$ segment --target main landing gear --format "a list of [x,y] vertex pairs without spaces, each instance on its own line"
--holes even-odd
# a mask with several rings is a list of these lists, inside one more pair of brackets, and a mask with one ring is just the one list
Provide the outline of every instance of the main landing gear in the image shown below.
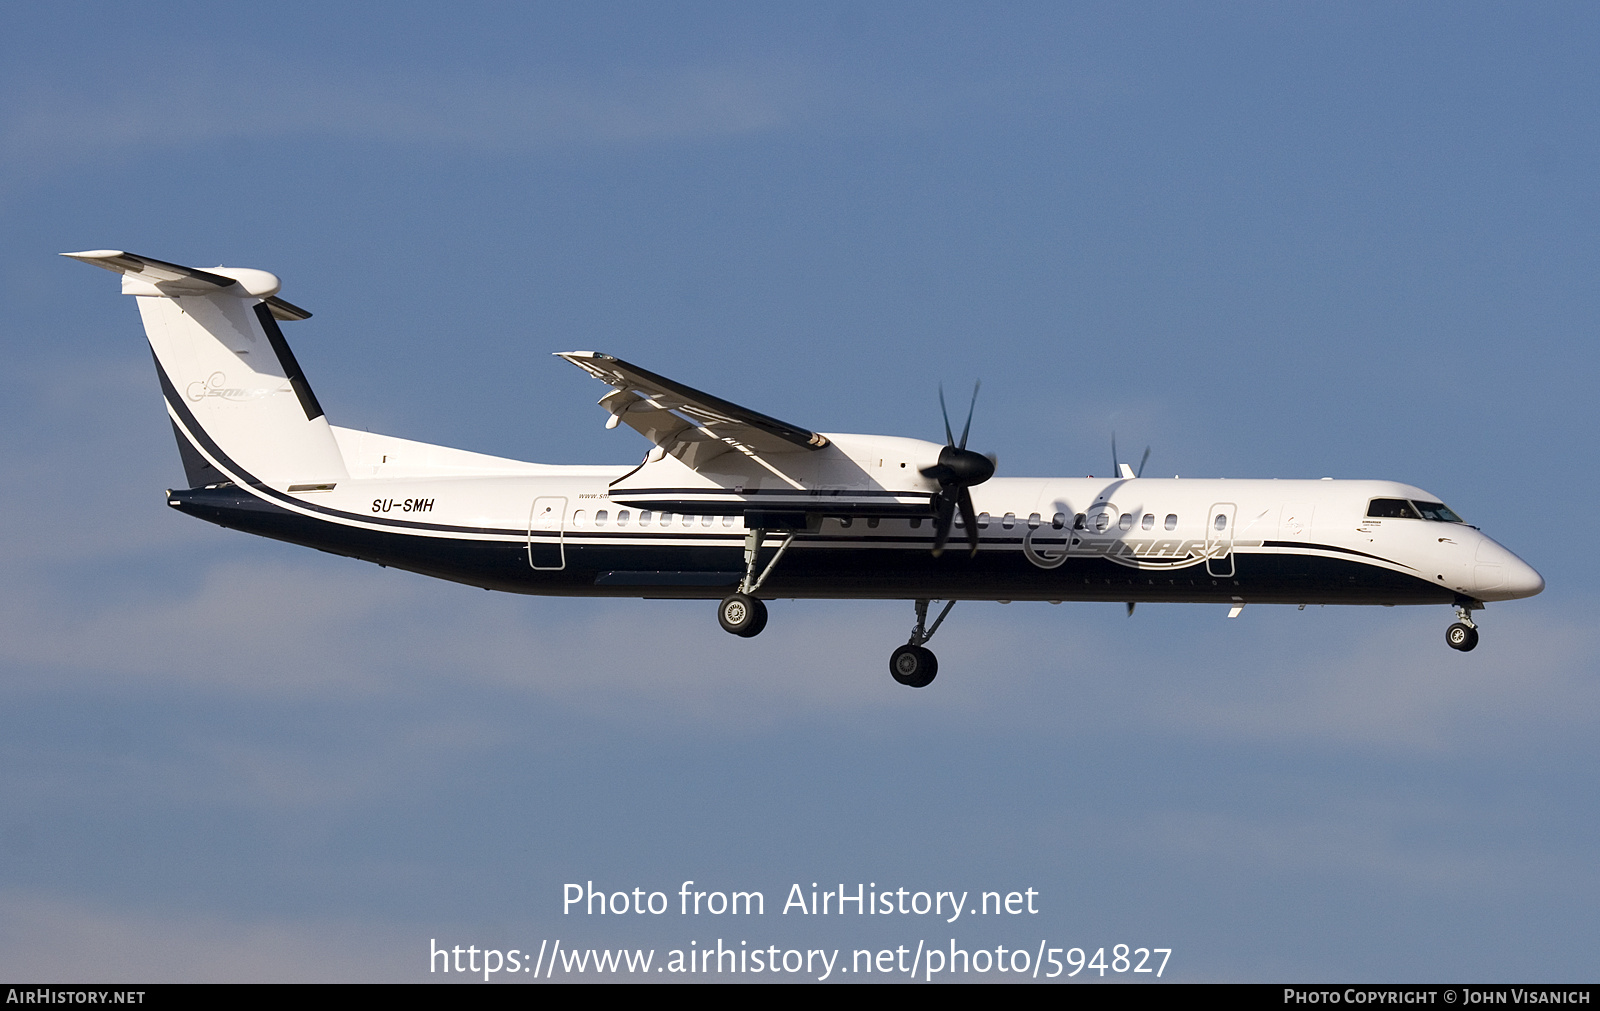
[[[1455,605],[1459,620],[1448,627],[1446,634],[1447,645],[1451,648],[1463,652],[1472,651],[1479,643],[1479,632],[1470,615],[1471,610],[1481,608],[1483,604],[1475,602]],[[1471,604],[1478,604],[1475,609]]]
[[[794,539],[795,533],[787,534],[775,553],[760,574],[756,574],[757,557],[766,533],[764,529],[756,528],[749,531],[745,540],[745,573],[736,592],[722,599],[718,607],[718,619],[723,630],[746,639],[760,634],[767,624],[768,612],[765,603],[755,596]],[[908,642],[895,650],[890,659],[890,672],[897,683],[915,688],[926,687],[936,678],[938,668],[937,657],[923,645],[931,639],[956,603],[953,599],[948,601],[930,626],[927,621],[930,599],[914,600],[916,622]]]
[[917,621],[909,641],[895,650],[890,658],[890,672],[897,683],[915,688],[925,687],[935,679],[938,668],[936,656],[922,645],[930,639],[955,604],[954,599],[948,602],[930,627],[925,624],[930,601],[925,598],[914,601]]
[[787,535],[759,577],[755,575],[756,559],[766,532],[764,529],[756,528],[748,531],[745,542],[745,574],[741,581],[737,592],[723,599],[718,607],[718,620],[724,630],[732,634],[747,638],[756,636],[765,628],[768,618],[767,608],[763,602],[754,595],[770,574],[794,538],[793,532]]

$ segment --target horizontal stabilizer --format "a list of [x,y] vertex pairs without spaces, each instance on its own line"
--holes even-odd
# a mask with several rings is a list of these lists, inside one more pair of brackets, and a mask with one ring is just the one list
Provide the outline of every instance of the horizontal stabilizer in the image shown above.
[[205,294],[222,293],[235,286],[239,295],[260,297],[277,320],[302,320],[310,318],[312,313],[275,296],[279,286],[277,276],[261,270],[219,267],[212,271],[201,270],[118,250],[92,250],[59,254],[147,283],[153,290],[144,293],[177,296],[188,294]]

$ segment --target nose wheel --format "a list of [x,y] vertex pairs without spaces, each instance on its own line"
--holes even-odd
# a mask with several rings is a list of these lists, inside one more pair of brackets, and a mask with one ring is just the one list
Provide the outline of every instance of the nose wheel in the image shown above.
[[[1469,652],[1475,648],[1479,641],[1479,632],[1470,615],[1473,605],[1457,603],[1456,610],[1459,620],[1449,626],[1446,632],[1446,641],[1448,646],[1456,651]],[[1476,606],[1482,608],[1481,603]]]
[[1468,652],[1475,648],[1479,641],[1479,632],[1475,627],[1469,626],[1461,622],[1457,622],[1450,625],[1446,633],[1447,644],[1453,649],[1463,652]]

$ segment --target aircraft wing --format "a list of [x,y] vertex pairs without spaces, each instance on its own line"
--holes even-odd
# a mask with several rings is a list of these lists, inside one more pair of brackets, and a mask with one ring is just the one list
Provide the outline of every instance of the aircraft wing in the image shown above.
[[813,451],[829,445],[823,436],[694,389],[611,356],[592,352],[564,352],[557,355],[615,388],[598,402],[612,414],[607,427],[625,423],[691,467],[696,467],[732,449],[751,455]]

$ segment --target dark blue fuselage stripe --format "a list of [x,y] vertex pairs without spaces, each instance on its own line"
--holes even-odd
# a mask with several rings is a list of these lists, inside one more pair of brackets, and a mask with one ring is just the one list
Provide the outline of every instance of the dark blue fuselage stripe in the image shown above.
[[1272,548],[1286,548],[1296,551],[1304,549],[1320,550],[1370,558],[1390,564],[1403,565],[1407,568],[1416,571],[1415,567],[1383,557],[1352,549],[1322,544],[1278,541],[1263,541],[1261,546]]
[[920,490],[899,491],[882,489],[878,490],[868,489],[802,490],[777,488],[771,489],[751,489],[737,492],[731,489],[698,487],[650,488],[646,489],[614,488],[612,495],[634,497],[653,495],[717,495],[738,497],[761,496],[789,496],[797,499],[837,497],[892,497],[925,498],[938,493]]

